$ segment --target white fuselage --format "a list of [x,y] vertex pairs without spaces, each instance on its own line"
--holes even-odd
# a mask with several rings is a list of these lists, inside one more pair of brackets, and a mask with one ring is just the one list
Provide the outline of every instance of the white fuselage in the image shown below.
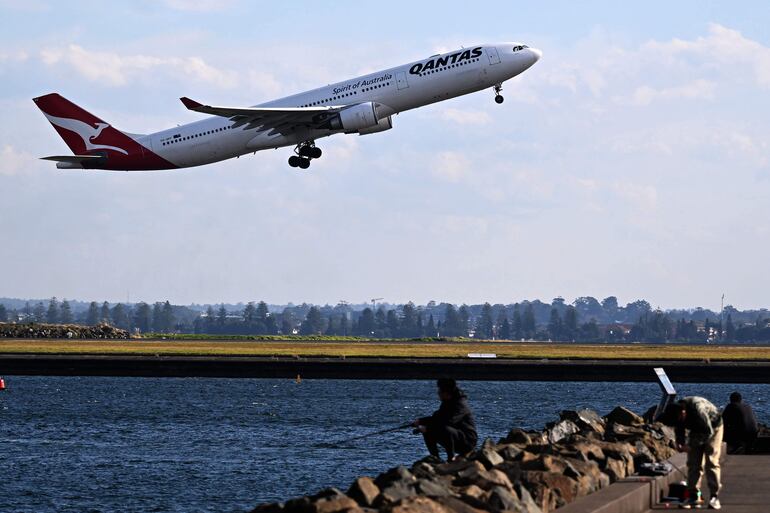
[[[415,108],[495,86],[525,71],[539,59],[541,52],[518,43],[483,44],[439,55],[264,103],[254,107],[292,107],[337,106],[373,101],[377,106],[377,115],[379,119]],[[191,167],[223,160],[264,149],[292,146],[305,141],[311,141],[345,131],[339,130],[298,128],[288,135],[251,129],[246,125],[232,128],[233,122],[227,118],[215,116],[203,120],[140,137],[136,141],[151,149],[157,155],[179,167]],[[471,52],[470,57],[457,61],[464,52]]]

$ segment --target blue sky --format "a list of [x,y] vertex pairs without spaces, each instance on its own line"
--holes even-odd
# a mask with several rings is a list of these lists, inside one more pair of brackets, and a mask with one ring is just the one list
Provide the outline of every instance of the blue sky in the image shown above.
[[[622,303],[643,297],[660,307],[717,306],[722,293],[738,308],[768,306],[770,241],[770,100],[770,4],[763,2],[647,2],[636,7],[610,2],[574,2],[471,4],[464,2],[265,2],[184,0],[121,2],[66,2],[0,0],[0,215],[2,227],[0,296],[43,297],[187,302],[248,301],[333,303],[383,297],[390,301],[506,302],[527,298],[617,295]],[[212,104],[249,105],[464,45],[503,40],[519,40],[544,50],[543,60],[504,86],[505,104],[497,106],[489,90],[396,116],[394,131],[364,137],[338,136],[321,141],[325,156],[304,173],[287,167],[288,148],[193,169],[159,173],[63,172],[36,158],[68,151],[30,99],[55,90],[123,130],[142,133],[200,119],[177,100],[184,95]]]

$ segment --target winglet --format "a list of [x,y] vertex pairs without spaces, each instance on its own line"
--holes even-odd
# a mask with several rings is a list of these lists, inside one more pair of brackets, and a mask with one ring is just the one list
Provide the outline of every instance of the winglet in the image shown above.
[[203,107],[203,105],[187,97],[181,97],[180,99],[186,108],[190,110],[196,110],[202,107]]

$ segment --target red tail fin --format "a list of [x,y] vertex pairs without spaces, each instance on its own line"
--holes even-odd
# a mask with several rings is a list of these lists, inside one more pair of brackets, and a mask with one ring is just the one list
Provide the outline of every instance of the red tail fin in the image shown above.
[[113,151],[126,155],[137,145],[134,140],[111,126],[107,123],[56,93],[53,93],[36,98],[33,100],[69,147],[77,155],[83,155],[98,151]]

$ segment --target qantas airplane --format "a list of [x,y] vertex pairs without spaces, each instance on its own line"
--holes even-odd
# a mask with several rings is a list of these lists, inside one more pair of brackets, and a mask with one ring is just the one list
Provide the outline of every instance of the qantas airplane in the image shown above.
[[294,146],[294,154],[288,160],[289,166],[307,169],[312,159],[321,158],[322,150],[314,144],[317,139],[340,133],[366,135],[392,129],[392,115],[487,88],[493,88],[496,102],[503,104],[502,83],[526,70],[539,60],[541,52],[522,43],[482,44],[461,49],[251,107],[225,107],[205,105],[185,97],[180,99],[187,109],[209,115],[207,119],[146,135],[122,132],[56,93],[48,94],[33,100],[75,155],[43,157],[63,169],[95,169],[133,171],[173,169],[203,165],[266,149]]

